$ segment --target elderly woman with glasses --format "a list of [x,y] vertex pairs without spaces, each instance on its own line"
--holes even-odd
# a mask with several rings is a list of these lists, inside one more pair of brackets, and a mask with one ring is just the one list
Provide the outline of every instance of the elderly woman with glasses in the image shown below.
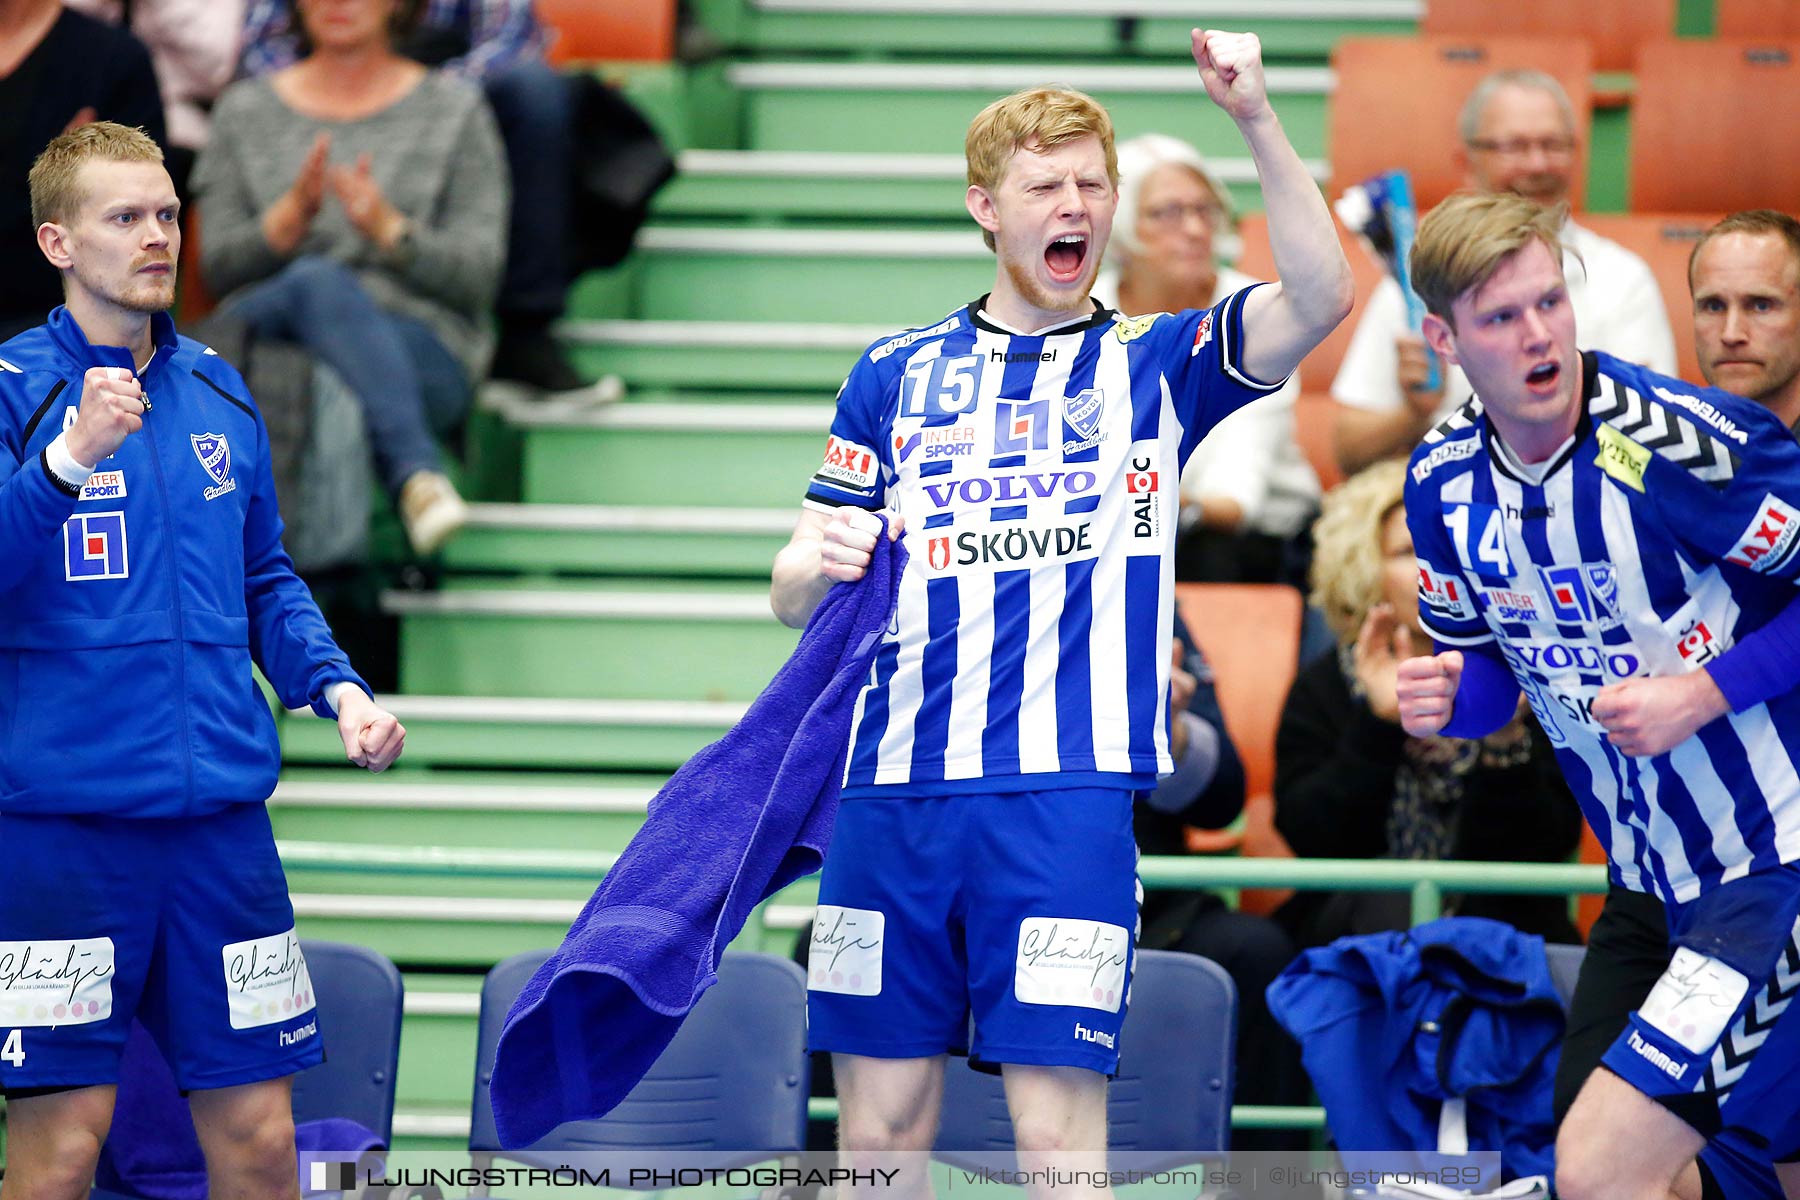
[[[1294,440],[1294,401],[1298,391],[1298,376],[1277,392],[1233,413],[1205,438],[1182,474],[1182,531],[1176,566],[1178,578],[1230,582],[1287,582],[1303,587],[1308,550],[1306,531],[1317,509],[1320,481]],[[1123,312],[1135,314],[1209,307],[1256,280],[1220,263],[1235,257],[1239,248],[1229,194],[1193,146],[1169,136],[1148,133],[1119,145],[1120,192],[1112,243],[1113,263],[1097,282],[1093,295]]]

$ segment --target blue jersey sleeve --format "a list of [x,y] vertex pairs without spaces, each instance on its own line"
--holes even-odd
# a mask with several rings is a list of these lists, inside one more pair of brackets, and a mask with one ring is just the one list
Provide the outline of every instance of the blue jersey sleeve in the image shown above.
[[[76,492],[60,484],[50,473],[40,445],[35,451],[29,447],[48,441],[59,424],[51,419],[47,430],[43,428],[52,403],[60,391],[54,383],[0,363],[0,593],[11,590],[35,564],[69,518],[77,502]],[[41,400],[33,394],[32,383],[42,384],[46,394]],[[70,401],[79,404],[79,380]]]
[[1481,616],[1470,581],[1455,548],[1446,510],[1434,481],[1418,482],[1417,472],[1409,472],[1404,493],[1404,504],[1418,566],[1420,619],[1423,627],[1438,643],[1460,648],[1494,641],[1494,635]]
[[[282,542],[283,527],[275,494],[267,429],[259,412],[245,401],[257,424],[253,477],[243,533],[245,600],[251,656],[288,708],[310,707],[320,717],[335,718],[326,694],[337,682],[350,682],[372,694],[335,641],[306,584],[297,575]],[[222,360],[208,360],[219,365],[207,368],[224,391],[243,398],[249,394],[240,375]]]
[[1596,353],[1602,374],[1628,386],[1607,393],[1598,412],[1599,466],[1615,484],[1656,507],[1673,536],[1702,564],[1720,562],[1773,578],[1800,583],[1800,443],[1771,411],[1749,400],[1711,388],[1699,388]]
[[1670,522],[1670,527],[1682,531],[1707,558],[1717,559],[1756,573],[1800,583],[1800,444],[1770,415],[1767,429],[1753,427],[1748,443],[1739,449],[1739,462],[1724,487],[1709,497],[1689,484],[1697,502],[1691,509],[1683,506],[1684,519]]
[[1261,283],[1236,291],[1209,309],[1184,311],[1158,321],[1155,330],[1175,408],[1185,431],[1180,453],[1183,463],[1202,438],[1225,417],[1260,397],[1273,394],[1286,383],[1286,377],[1271,382],[1257,379],[1243,366],[1244,338],[1242,315],[1245,300]]
[[884,506],[891,472],[886,432],[892,422],[886,419],[890,373],[882,370],[865,353],[839,390],[835,412],[821,463],[810,481],[805,500],[812,504],[832,508],[848,505],[874,510]]

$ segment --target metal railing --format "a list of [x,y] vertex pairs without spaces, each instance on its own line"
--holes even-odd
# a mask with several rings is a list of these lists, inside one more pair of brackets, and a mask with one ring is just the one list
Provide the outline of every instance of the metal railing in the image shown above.
[[[1411,922],[1419,925],[1440,915],[1444,892],[1496,894],[1598,894],[1607,890],[1606,869],[1596,864],[1531,864],[1439,861],[1311,859],[1193,856],[1150,856],[1139,859],[1138,874],[1146,888],[1291,888],[1307,890],[1411,892]],[[349,873],[449,874],[488,878],[598,881],[620,856],[611,852],[443,847],[394,847],[284,840],[277,843],[286,868]],[[1321,1129],[1325,1125],[1325,1111],[1319,1106],[1233,1105],[1233,1128]],[[813,1098],[807,1108],[812,1119],[831,1120],[838,1114],[834,1098]]]

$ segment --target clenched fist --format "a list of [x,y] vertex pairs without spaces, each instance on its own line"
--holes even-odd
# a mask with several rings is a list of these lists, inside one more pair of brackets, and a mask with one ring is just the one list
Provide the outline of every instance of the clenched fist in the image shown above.
[[339,697],[338,725],[348,761],[377,773],[387,768],[403,751],[406,731],[399,721],[358,688],[344,688]]
[[149,408],[143,389],[130,369],[114,367],[92,367],[85,372],[77,419],[67,432],[65,444],[71,456],[84,467],[92,468],[116,451],[128,436],[142,428],[144,414]]
[[1463,668],[1463,657],[1460,651],[1446,651],[1430,656],[1408,658],[1399,663],[1396,672],[1396,690],[1400,722],[1406,733],[1414,737],[1427,737],[1439,733],[1450,719]]
[[[836,510],[824,528],[821,549],[821,574],[835,582],[856,582],[862,579],[872,559],[872,554],[882,530],[881,520],[875,513],[844,505]],[[898,538],[905,524],[898,513],[890,513],[887,533],[890,541]]]
[[1259,38],[1254,34],[1195,29],[1191,31],[1192,54],[1209,97],[1233,119],[1242,122],[1260,116],[1269,108]]

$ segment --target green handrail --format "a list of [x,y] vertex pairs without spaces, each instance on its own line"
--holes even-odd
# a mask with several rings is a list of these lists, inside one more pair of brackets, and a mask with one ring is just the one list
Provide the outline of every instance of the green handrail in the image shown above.
[[[1183,889],[1292,887],[1300,890],[1411,891],[1411,922],[1421,924],[1440,914],[1442,892],[1526,894],[1603,893],[1607,887],[1606,868],[1596,864],[1537,864],[1401,860],[1300,859],[1221,856],[1146,856],[1138,859],[1138,874],[1145,886]],[[620,857],[610,852],[411,846],[389,847],[307,841],[278,841],[285,868],[362,873],[455,874],[494,878],[597,881]],[[1233,1105],[1231,1117],[1233,1128],[1325,1128],[1325,1112],[1318,1106]],[[810,1119],[836,1120],[837,1100],[813,1097],[807,1106]]]
[[[1145,856],[1138,861],[1138,874],[1146,887],[1193,889],[1216,887],[1291,888],[1306,890],[1411,891],[1413,924],[1432,919],[1440,912],[1442,892],[1551,894],[1603,893],[1607,885],[1605,868],[1595,864],[1557,864],[1403,860],[1297,859],[1224,856]],[[414,846],[379,846],[311,841],[279,841],[278,850],[288,868],[352,873],[451,874],[492,878],[598,881],[619,859],[614,852]]]

